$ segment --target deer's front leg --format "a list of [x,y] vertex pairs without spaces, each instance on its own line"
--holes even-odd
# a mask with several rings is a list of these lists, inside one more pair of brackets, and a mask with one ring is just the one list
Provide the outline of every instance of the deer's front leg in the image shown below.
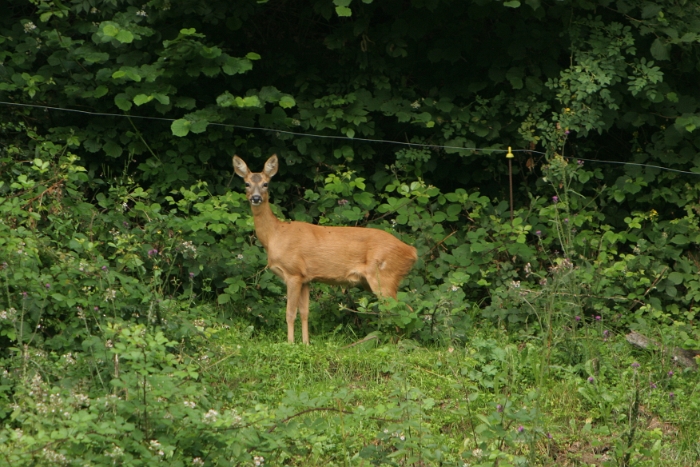
[[299,301],[299,311],[302,327],[302,339],[304,344],[308,345],[309,343],[308,321],[309,309],[309,298],[310,292],[308,283],[302,284],[301,291]]
[[302,288],[302,282],[300,278],[294,277],[289,277],[287,280],[287,295],[286,318],[288,329],[288,341],[293,344],[294,341],[294,326]]

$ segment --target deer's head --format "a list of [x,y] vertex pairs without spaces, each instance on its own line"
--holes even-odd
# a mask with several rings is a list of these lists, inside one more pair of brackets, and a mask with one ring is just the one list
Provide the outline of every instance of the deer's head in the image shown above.
[[278,159],[276,155],[272,155],[265,163],[263,172],[258,173],[254,173],[249,170],[245,162],[238,156],[233,156],[233,164],[235,173],[244,179],[246,190],[246,196],[252,206],[258,206],[268,201],[269,197],[268,192],[268,185],[271,179],[278,171]]

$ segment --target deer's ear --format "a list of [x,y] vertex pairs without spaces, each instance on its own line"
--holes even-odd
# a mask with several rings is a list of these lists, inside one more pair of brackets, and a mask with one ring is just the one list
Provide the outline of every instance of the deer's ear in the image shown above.
[[269,177],[273,176],[277,173],[278,169],[278,159],[276,155],[273,155],[266,161],[264,169],[264,173]]
[[238,156],[233,156],[233,165],[235,173],[244,179],[250,172],[245,162]]

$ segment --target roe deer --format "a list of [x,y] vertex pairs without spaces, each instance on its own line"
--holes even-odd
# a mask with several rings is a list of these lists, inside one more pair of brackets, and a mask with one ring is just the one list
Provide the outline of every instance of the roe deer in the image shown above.
[[309,344],[308,324],[309,304],[309,282],[316,281],[331,284],[359,285],[379,296],[397,297],[399,283],[412,267],[417,259],[416,249],[406,244],[387,232],[378,229],[357,227],[329,227],[294,221],[281,221],[272,212],[269,202],[268,184],[278,170],[278,158],[274,154],[265,163],[263,172],[253,174],[241,158],[233,156],[234,172],[245,180],[246,196],[251,205],[256,234],[268,254],[268,268],[287,284],[286,318],[288,327],[288,342],[294,342],[294,323],[298,309],[301,317],[303,344]]

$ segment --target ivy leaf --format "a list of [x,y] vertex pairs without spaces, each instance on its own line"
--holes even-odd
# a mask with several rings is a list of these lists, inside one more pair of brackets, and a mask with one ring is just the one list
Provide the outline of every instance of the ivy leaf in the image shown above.
[[520,7],[521,3],[519,0],[512,0],[504,2],[504,6],[511,8],[516,8]]
[[171,130],[174,136],[183,137],[189,133],[191,124],[189,120],[183,119],[179,119],[174,121],[171,125]]

